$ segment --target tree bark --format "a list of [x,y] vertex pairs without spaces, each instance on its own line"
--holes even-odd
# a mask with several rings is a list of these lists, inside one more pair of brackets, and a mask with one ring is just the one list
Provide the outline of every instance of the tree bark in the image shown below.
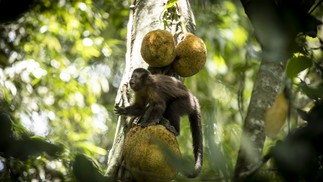
[[[142,40],[145,34],[156,29],[164,29],[163,21],[161,21],[162,14],[166,6],[167,0],[133,0],[130,10],[129,20],[127,30],[127,49],[125,61],[126,63],[124,72],[118,92],[116,99],[115,98],[116,105],[123,106],[129,105],[129,90],[127,84],[133,70],[139,67],[147,68],[148,66],[141,57],[140,49]],[[106,175],[112,178],[127,178],[122,167],[122,155],[124,139],[126,133],[129,128],[129,118],[123,117],[118,117],[116,132],[112,148],[109,152],[108,161],[108,167],[106,173]],[[186,0],[179,0],[177,4],[179,10],[181,8],[181,14],[188,31],[192,32],[195,28],[195,21],[189,2]],[[174,34],[178,29],[180,25],[174,25],[167,30]]]

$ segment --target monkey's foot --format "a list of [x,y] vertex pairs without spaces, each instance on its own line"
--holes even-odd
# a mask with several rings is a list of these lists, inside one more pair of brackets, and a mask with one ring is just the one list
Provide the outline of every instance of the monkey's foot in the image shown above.
[[176,136],[180,135],[179,134],[178,130],[177,132],[174,126],[172,126],[168,120],[164,118],[161,118],[159,123],[164,126],[165,126],[166,129],[171,132]]
[[140,126],[143,128],[148,126],[157,125],[158,121],[153,121],[149,122],[142,122],[141,121]]
[[164,125],[167,130],[171,132],[176,136],[180,135],[179,134],[179,132],[177,132],[175,128],[171,125],[170,124],[166,124]]

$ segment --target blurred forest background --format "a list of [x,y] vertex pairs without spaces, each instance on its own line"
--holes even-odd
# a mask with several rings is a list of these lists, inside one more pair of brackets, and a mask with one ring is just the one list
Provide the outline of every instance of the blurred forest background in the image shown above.
[[[58,157],[50,157],[44,154],[25,157],[15,153],[13,158],[0,157],[0,179],[14,178],[14,174],[23,174],[19,180],[26,181],[37,179],[41,181],[72,180],[71,163],[75,154],[82,153],[94,160],[103,172],[107,166],[107,154],[113,142],[116,125],[116,116],[113,112],[114,101],[125,65],[127,23],[129,16],[130,0],[84,0],[65,1],[40,0],[25,13],[14,20],[0,24],[0,93],[5,100],[12,118],[15,137],[23,140],[25,135],[42,138],[51,143],[58,144],[64,152]],[[205,164],[200,178],[211,179],[216,177],[231,178],[240,144],[242,126],[252,89],[254,79],[260,63],[260,47],[255,38],[252,27],[239,0],[213,0],[203,1],[192,0],[191,4],[196,20],[196,35],[204,40],[208,50],[208,59],[204,69],[195,76],[185,79],[185,84],[199,100],[201,105],[204,134],[212,137],[206,137],[205,146]],[[305,37],[306,45],[310,51],[311,59],[321,64],[323,59],[322,50],[323,27],[318,30],[318,38]],[[188,122],[183,122],[181,134],[178,138],[182,154],[193,159],[189,127]],[[298,92],[292,109],[305,107],[309,101],[308,93]],[[321,20],[323,15],[323,7],[319,6],[312,14]],[[305,79],[309,74],[304,73],[294,79],[296,91],[301,79]],[[292,110],[291,127],[297,127],[297,114]],[[286,136],[288,131],[286,123],[276,139]],[[322,79],[310,74],[313,83],[321,83]],[[264,152],[275,140],[267,139]],[[27,150],[35,146],[26,144],[23,149]],[[310,72],[310,64],[308,68],[306,73]]]

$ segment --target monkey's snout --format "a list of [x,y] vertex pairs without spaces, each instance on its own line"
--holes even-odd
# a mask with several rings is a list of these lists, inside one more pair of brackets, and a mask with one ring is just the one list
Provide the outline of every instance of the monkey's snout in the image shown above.
[[132,80],[130,80],[129,83],[130,87],[133,88],[134,88],[135,84],[136,83]]

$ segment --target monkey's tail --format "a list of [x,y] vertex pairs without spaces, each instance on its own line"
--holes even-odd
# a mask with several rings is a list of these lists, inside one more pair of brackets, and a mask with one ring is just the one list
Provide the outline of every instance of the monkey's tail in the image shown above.
[[193,144],[193,149],[195,160],[194,172],[190,174],[186,175],[190,178],[193,178],[199,175],[200,172],[202,168],[203,162],[203,139],[202,134],[201,115],[198,100],[194,97],[195,106],[194,111],[193,113],[189,114],[190,127],[191,129]]

